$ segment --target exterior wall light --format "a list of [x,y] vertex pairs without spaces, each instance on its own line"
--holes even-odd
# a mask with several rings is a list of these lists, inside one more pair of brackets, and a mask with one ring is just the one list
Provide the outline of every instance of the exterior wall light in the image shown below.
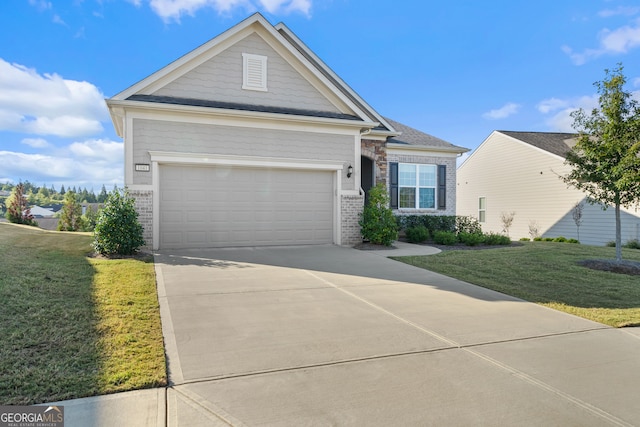
[[353,173],[353,169],[352,165],[349,165],[347,169],[347,178],[350,178],[351,177]]

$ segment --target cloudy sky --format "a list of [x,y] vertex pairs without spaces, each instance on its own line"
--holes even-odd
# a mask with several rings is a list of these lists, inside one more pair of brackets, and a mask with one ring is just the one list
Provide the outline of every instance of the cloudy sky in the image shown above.
[[474,149],[494,130],[571,131],[570,111],[578,107],[590,109],[598,103],[593,83],[604,78],[604,69],[613,69],[619,61],[624,65],[630,91],[640,91],[640,6],[636,0],[599,0],[450,2],[423,0],[386,1],[376,0],[5,0],[0,3],[0,179],[2,183],[28,180],[38,185],[79,186],[99,191],[102,185],[123,185],[123,144],[114,131],[104,101],[258,11],[274,24],[283,21],[379,113],[461,146]]

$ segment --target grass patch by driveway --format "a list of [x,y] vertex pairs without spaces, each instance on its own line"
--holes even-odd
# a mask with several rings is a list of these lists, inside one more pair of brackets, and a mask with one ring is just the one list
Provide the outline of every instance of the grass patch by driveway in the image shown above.
[[91,238],[90,234],[49,232],[30,227],[0,223],[0,368],[0,404],[33,404],[166,385],[166,373],[162,335],[152,259],[126,259],[114,260],[89,258]]
[[[615,327],[640,326],[640,277],[636,276],[594,270],[578,265],[582,260],[615,258],[615,248],[548,242],[530,242],[518,247],[469,251],[445,251],[436,255],[393,258],[399,261],[436,272],[503,293]],[[640,261],[640,250],[623,249],[623,257],[628,260]]]

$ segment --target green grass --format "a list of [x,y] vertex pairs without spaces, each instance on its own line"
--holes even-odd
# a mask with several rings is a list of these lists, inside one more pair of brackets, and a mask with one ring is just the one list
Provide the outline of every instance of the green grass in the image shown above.
[[[437,255],[394,258],[400,261],[526,300],[615,327],[640,326],[640,276],[634,276],[588,269],[577,264],[581,260],[615,258],[615,248],[547,242],[528,242],[519,247],[470,251],[445,251]],[[623,249],[623,259],[640,262],[640,250]]]
[[0,404],[22,405],[40,403],[165,385],[166,373],[161,328],[152,259],[129,259],[113,260],[88,258],[92,237],[86,233],[47,232],[31,227],[0,223],[0,395]]

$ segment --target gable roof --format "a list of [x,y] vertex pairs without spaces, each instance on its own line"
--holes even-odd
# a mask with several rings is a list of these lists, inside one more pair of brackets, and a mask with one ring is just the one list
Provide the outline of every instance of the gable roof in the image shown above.
[[444,151],[462,153],[469,151],[469,149],[454,145],[446,141],[413,128],[388,118],[384,119],[391,124],[396,131],[400,132],[400,135],[395,136],[387,140],[387,144],[394,144],[430,148],[440,151]]
[[575,145],[577,134],[571,133],[547,132],[531,132],[509,131],[497,131],[501,133],[519,140],[533,146],[566,159],[566,155],[571,149]]
[[[382,117],[351,89],[313,53],[283,24],[274,27],[259,13],[255,13],[243,21],[135,84],[107,100],[116,130],[120,127],[116,116],[120,114],[116,108],[121,106],[153,104],[154,108],[165,106],[178,105],[184,108],[197,107],[204,107],[256,112],[276,113],[362,122],[363,129],[381,128],[387,135],[396,134],[389,124],[382,123]],[[231,46],[236,42],[252,33],[257,33],[270,45],[286,56],[323,90],[325,95],[343,114],[326,115],[328,113],[310,110],[282,109],[252,105],[209,102],[187,98],[162,97],[154,96],[154,92],[189,72]]]

